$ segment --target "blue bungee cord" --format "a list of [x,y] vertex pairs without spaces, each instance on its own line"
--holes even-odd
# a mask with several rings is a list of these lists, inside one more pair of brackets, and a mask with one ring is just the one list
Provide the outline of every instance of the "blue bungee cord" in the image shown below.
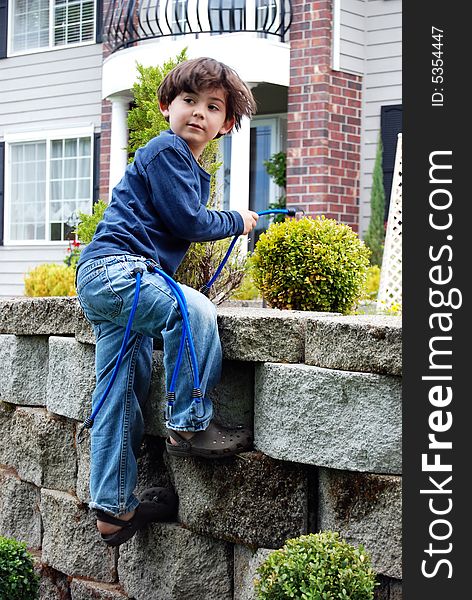
[[[193,375],[193,386],[192,397],[197,404],[202,403],[203,399],[199,377],[198,363],[189,321],[188,308],[185,296],[179,284],[159,267],[157,263],[150,259],[144,260],[148,272],[161,275],[170,287],[177,301],[182,318],[182,333],[176,361],[170,384],[166,396],[166,419],[170,418],[175,399],[175,388],[183,356],[186,340],[188,343]],[[136,285],[134,298],[117,361],[107,386],[91,415],[85,419],[77,437],[78,443],[82,442],[85,429],[89,429],[93,426],[95,418],[102,407],[113,385],[125,354],[130,335],[133,322],[139,299],[142,277],[144,272],[141,267],[136,267],[132,272],[136,278]],[[210,280],[199,290],[207,296],[210,289],[220,274],[228,259],[240,235],[235,235],[223,259]],[[284,214],[294,217],[298,211],[304,213],[299,209],[270,209],[258,212],[259,216],[271,214]]]

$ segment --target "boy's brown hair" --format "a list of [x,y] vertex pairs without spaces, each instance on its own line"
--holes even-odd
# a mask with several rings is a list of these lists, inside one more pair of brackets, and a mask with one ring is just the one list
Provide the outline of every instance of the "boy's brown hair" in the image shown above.
[[223,63],[211,58],[205,57],[188,60],[174,67],[164,78],[157,91],[158,101],[167,107],[180,94],[184,92],[195,93],[200,90],[205,90],[217,87],[223,89],[226,93],[226,120],[234,119],[234,127],[237,131],[241,125],[241,120],[243,116],[249,117],[256,112],[256,104],[251,91],[234,70]]

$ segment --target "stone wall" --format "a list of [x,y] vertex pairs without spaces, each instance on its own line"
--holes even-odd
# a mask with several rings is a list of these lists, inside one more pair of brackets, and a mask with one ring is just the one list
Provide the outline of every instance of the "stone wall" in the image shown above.
[[115,550],[100,542],[93,513],[88,510],[88,440],[77,445],[77,431],[90,410],[90,397],[94,384],[94,337],[74,298],[0,300],[0,534],[25,541],[36,557],[42,576],[41,600],[126,600],[253,600],[252,583],[258,563],[288,538],[321,530],[335,530],[352,543],[363,544],[371,555],[380,583],[375,596],[380,600],[401,599],[401,330],[400,318],[373,316],[346,317],[326,314],[247,308],[218,308],[218,318],[225,360],[222,381],[213,393],[217,416],[227,424],[243,422],[255,428],[255,451],[219,461],[169,457],[164,450],[162,351],[154,351],[153,376],[146,417],[146,432],[139,464],[139,491],[151,485],[173,485],[180,498],[178,522],[152,525]]

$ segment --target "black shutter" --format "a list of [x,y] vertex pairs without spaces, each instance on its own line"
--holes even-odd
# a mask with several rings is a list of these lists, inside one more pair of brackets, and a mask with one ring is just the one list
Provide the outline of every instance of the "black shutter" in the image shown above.
[[94,149],[93,154],[94,158],[93,171],[93,204],[99,201],[100,185],[100,133],[94,133]]
[[4,233],[4,200],[5,196],[4,191],[4,185],[5,179],[4,175],[5,167],[5,142],[0,142],[0,246],[3,245]]
[[383,149],[382,168],[383,166],[383,180],[385,195],[385,220],[387,222],[395,161],[398,133],[402,132],[402,105],[381,106],[381,134]]
[[7,46],[8,24],[8,0],[0,0],[0,58],[7,58]]
[[103,0],[96,0],[96,30],[95,35],[96,39],[96,43],[101,43],[102,41],[103,14]]

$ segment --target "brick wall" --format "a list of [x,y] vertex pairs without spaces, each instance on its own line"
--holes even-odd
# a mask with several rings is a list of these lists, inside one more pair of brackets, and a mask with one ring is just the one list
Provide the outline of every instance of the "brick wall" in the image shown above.
[[[102,100],[101,121],[100,156],[100,165],[99,174],[100,178],[99,193],[99,198],[108,202],[109,192],[110,151],[111,131],[111,118],[112,106],[110,101],[106,100]],[[112,0],[103,0],[103,22],[105,28],[105,18],[108,12]],[[103,36],[103,61],[111,53],[106,44],[106,33]]]
[[106,100],[102,100],[101,123],[100,154],[99,158],[100,162],[99,174],[100,178],[99,193],[99,198],[107,202],[109,197],[109,183],[110,161],[111,126],[111,119],[112,105],[110,101]]
[[290,32],[291,53],[290,84],[288,95],[288,119],[287,204],[302,207],[307,214],[316,215],[322,214],[350,225],[354,230],[358,231],[359,215],[360,133],[361,123],[361,92],[362,86],[361,77],[331,70],[332,24],[332,0],[305,2],[293,0],[293,20]]

